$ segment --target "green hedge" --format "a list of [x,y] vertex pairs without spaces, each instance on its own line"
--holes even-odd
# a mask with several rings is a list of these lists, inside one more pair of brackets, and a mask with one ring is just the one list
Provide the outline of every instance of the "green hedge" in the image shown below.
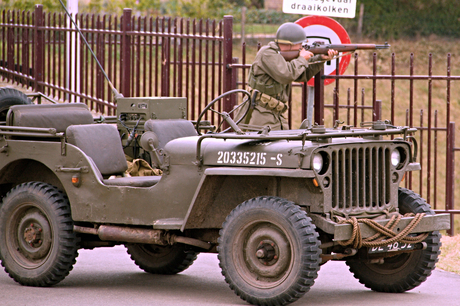
[[[285,22],[292,22],[304,16],[302,15],[286,14],[281,11],[257,9],[250,8],[246,10],[246,23],[259,24],[281,24]],[[234,23],[241,23],[241,7],[235,7],[232,11],[227,13],[233,15],[234,19]]]
[[[460,37],[460,5],[458,0],[357,0],[357,7],[356,16],[354,19],[342,18],[335,19],[344,26],[348,32],[353,33],[357,31],[360,4],[364,3],[363,30],[363,35],[372,38],[382,38],[389,39],[394,38],[424,36],[435,34],[439,36],[452,37]],[[246,23],[273,24],[280,24],[290,21],[294,21],[304,16],[302,15],[285,14],[280,11],[253,9],[248,9],[246,15]],[[237,7],[231,13],[234,17],[234,22],[239,23],[241,19],[241,7]]]
[[[459,37],[460,33],[460,6],[457,0],[362,0],[358,1],[357,16],[359,11],[359,5],[364,2],[363,34],[370,37],[386,37],[391,38],[423,36],[434,34],[441,36]],[[349,21],[354,30],[357,25],[357,18]]]
[[[364,3],[363,35],[367,37],[389,39],[393,38],[427,36],[433,34],[446,37],[460,37],[460,7],[459,0],[357,0],[357,10],[355,19],[341,18],[336,19],[351,33],[355,33],[357,28],[360,4]],[[233,15],[235,23],[241,23],[241,3],[259,3],[261,0],[174,0],[162,2],[155,0],[140,0],[136,2],[132,0],[90,0],[93,5],[109,4],[113,6],[130,7],[130,3],[146,4],[153,11],[157,10],[163,14],[175,16],[198,18],[220,18],[224,15]],[[304,15],[285,14],[279,11],[248,8],[246,15],[246,22],[256,24],[278,24],[299,19]],[[34,3],[42,3],[46,11],[62,11],[57,1],[51,0],[0,0],[0,8],[32,10]],[[92,13],[108,8],[100,6],[99,10],[92,8]]]

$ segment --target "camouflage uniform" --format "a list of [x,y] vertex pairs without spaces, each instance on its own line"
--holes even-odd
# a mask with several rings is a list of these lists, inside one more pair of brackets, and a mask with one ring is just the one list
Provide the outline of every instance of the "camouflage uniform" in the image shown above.
[[[250,69],[248,78],[249,91],[258,90],[261,94],[257,96],[255,109],[240,123],[261,126],[269,125],[272,130],[288,129],[288,123],[284,115],[288,108],[287,103],[292,81],[301,82],[306,82],[321,70],[323,63],[313,64],[309,65],[309,62],[321,61],[321,55],[314,56],[308,60],[300,56],[290,61],[286,61],[283,56],[279,53],[280,49],[275,42],[271,42],[260,49]],[[238,118],[245,113],[249,103],[240,110]]]

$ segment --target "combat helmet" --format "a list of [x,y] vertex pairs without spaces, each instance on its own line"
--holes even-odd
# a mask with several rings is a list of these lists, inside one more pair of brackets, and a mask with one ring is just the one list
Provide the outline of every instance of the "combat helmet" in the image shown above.
[[288,44],[293,44],[291,45],[297,44],[302,42],[306,39],[306,35],[303,28],[300,25],[290,22],[281,25],[278,29],[276,35],[275,42],[277,43]]

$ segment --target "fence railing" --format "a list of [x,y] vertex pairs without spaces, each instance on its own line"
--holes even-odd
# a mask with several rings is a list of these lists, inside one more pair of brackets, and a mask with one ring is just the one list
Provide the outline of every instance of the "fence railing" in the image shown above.
[[[233,55],[233,18],[227,15],[223,20],[192,20],[183,18],[147,17],[132,16],[131,10],[125,9],[121,17],[106,15],[76,15],[75,19],[115,87],[125,96],[185,96],[188,101],[188,118],[195,119],[210,101],[222,93],[232,89],[245,87],[249,65],[246,61],[246,46],[242,46],[242,64]],[[312,91],[304,84],[294,84],[290,100],[288,119],[292,127],[310,115],[315,122],[331,126],[339,119],[346,124],[356,126],[361,122],[387,118],[397,125],[408,125],[420,129],[416,136],[419,149],[419,160],[422,166],[422,171],[409,174],[405,180],[405,186],[421,194],[437,212],[449,212],[454,225],[454,215],[460,213],[454,204],[454,198],[460,196],[453,186],[459,183],[456,177],[455,153],[460,150],[455,144],[455,125],[451,109],[453,82],[460,81],[460,76],[451,76],[451,56],[447,58],[446,75],[433,75],[430,55],[427,75],[414,75],[414,55],[409,56],[409,75],[397,75],[395,67],[395,54],[392,55],[390,72],[387,76],[377,74],[377,53],[372,56],[372,73],[360,74],[361,60],[356,53],[353,62],[353,75],[316,75],[314,91],[314,114],[308,114],[308,99]],[[106,114],[113,114],[116,107],[111,91],[101,72],[77,33],[64,14],[44,13],[41,5],[37,5],[34,12],[2,11],[0,15],[0,77],[33,89],[59,100],[78,101],[85,103],[92,109]],[[433,109],[433,82],[446,82],[441,86],[445,91],[445,108],[438,110]],[[420,104],[420,98],[415,96],[415,83],[426,82],[426,103]],[[236,104],[236,97],[229,97],[218,106],[228,111]],[[336,80],[333,87],[324,87],[325,78],[332,78]],[[210,115],[211,122],[219,119]],[[453,226],[449,234],[454,234]],[[389,86],[381,85],[389,82]]]
[[[93,50],[114,86],[126,97],[139,96],[186,96],[189,102],[189,117],[194,119],[213,97],[231,89],[231,70],[225,68],[232,60],[232,16],[226,17],[222,20],[192,20],[184,18],[146,17],[133,17],[130,9],[125,9],[121,17],[106,15],[76,15],[75,19],[87,41]],[[64,14],[44,13],[41,5],[37,5],[34,12],[2,11],[0,17],[0,72],[3,77],[31,87],[36,91],[49,95],[59,100],[78,101],[88,104],[92,110],[112,114],[116,106],[107,82],[75,28]],[[229,108],[232,101],[228,98],[225,107]]]

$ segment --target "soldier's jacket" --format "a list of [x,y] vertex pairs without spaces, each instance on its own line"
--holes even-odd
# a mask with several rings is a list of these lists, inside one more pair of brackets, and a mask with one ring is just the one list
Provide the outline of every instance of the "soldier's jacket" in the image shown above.
[[[309,60],[299,57],[288,62],[283,57],[279,52],[279,48],[275,42],[271,42],[259,50],[249,72],[248,84],[252,89],[256,89],[262,93],[276,99],[275,101],[267,101],[266,96],[258,99],[254,109],[249,111],[247,116],[241,123],[258,126],[270,126],[272,130],[289,129],[288,123],[283,113],[287,110],[287,106],[283,107],[288,100],[288,96],[291,88],[292,81],[302,82],[306,82],[321,70],[323,63],[313,64],[308,63],[322,60],[320,55],[314,56]],[[237,120],[247,112],[248,104],[241,108],[236,117]]]
[[308,62],[304,57],[299,57],[289,62],[287,62],[279,52],[279,48],[275,42],[271,42],[267,45],[262,47],[257,54],[250,70],[248,84],[251,88],[256,89],[277,99],[284,102],[288,102],[288,96],[292,81],[301,82],[305,82],[312,78],[317,73],[321,70],[323,63],[313,64],[310,65],[309,62],[315,62],[321,60],[321,55],[313,56]]

